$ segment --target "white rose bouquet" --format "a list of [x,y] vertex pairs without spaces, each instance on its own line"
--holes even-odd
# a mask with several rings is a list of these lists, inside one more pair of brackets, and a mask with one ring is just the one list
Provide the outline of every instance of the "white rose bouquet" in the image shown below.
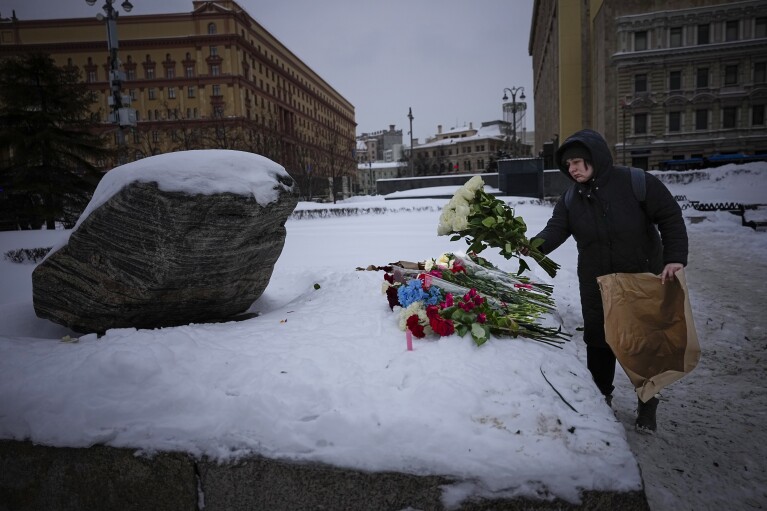
[[560,266],[541,252],[539,248],[543,241],[538,239],[531,241],[526,238],[526,225],[522,217],[514,215],[513,208],[484,191],[484,182],[480,176],[474,176],[463,186],[457,190],[453,197],[443,209],[439,220],[438,235],[454,234],[452,241],[464,238],[469,245],[469,252],[479,253],[487,247],[500,248],[500,254],[507,258],[516,257],[519,261],[518,275],[530,268],[520,256],[520,251],[525,250],[541,267],[549,276],[554,277]]

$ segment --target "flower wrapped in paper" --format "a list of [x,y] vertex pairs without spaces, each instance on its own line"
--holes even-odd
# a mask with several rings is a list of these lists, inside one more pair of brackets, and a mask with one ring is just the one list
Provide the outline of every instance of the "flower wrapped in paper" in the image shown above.
[[527,227],[522,217],[515,216],[513,208],[484,191],[484,183],[481,177],[475,176],[455,192],[453,197],[445,206],[441,214],[437,231],[438,235],[454,234],[451,240],[456,241],[464,237],[469,245],[469,252],[479,253],[488,247],[498,248],[501,255],[508,259],[514,257],[519,260],[519,274],[530,268],[520,255],[523,250],[534,259],[549,276],[554,277],[560,266],[538,250],[542,240],[528,240],[525,235]]
[[386,269],[384,288],[391,308],[398,310],[400,329],[409,331],[418,339],[433,334],[445,336],[457,333],[462,336],[469,332],[476,345],[482,345],[493,335],[499,337],[525,337],[557,347],[571,337],[558,327],[545,326],[542,321],[554,311],[551,286],[532,282],[525,278],[505,273],[481,257],[450,253],[418,264],[392,265],[375,269]]

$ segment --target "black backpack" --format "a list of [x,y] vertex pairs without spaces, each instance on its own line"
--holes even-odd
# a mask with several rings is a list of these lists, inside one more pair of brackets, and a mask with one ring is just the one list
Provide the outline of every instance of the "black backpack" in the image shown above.
[[[631,173],[631,179],[632,187],[635,197],[642,205],[644,211],[644,204],[646,197],[646,182],[645,171],[639,168],[632,167],[628,167]],[[566,190],[564,202],[568,210],[572,203],[577,184],[575,183]],[[617,167],[620,168],[627,168],[625,167]]]

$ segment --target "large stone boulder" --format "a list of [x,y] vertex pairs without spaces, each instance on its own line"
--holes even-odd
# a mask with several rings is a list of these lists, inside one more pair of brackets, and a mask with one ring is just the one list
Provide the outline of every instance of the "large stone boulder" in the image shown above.
[[33,272],[33,298],[36,314],[79,332],[100,332],[119,327],[152,328],[226,320],[246,311],[266,288],[286,237],[285,223],[297,203],[297,187],[284,169],[276,163],[255,154],[223,151],[192,151],[160,155],[116,168],[106,174],[65,245],[53,251]]

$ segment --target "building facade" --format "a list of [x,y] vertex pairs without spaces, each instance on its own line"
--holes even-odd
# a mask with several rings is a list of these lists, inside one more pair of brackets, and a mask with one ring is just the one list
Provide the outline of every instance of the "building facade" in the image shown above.
[[366,148],[361,155],[358,152],[357,159],[358,163],[364,163],[370,161],[387,161],[386,157],[386,153],[392,151],[397,145],[402,146],[402,130],[395,129],[395,125],[389,125],[388,130],[382,130],[370,133],[363,133],[356,138],[365,144]]
[[508,147],[509,142],[507,122],[497,120],[483,123],[479,129],[474,128],[471,122],[468,127],[456,128],[443,132],[441,125],[437,127],[437,132],[434,137],[427,139],[426,143],[412,147],[412,153],[414,172],[416,176],[437,175],[451,173],[470,173],[485,172],[497,158],[500,152]]
[[377,195],[377,181],[383,179],[393,179],[407,176],[408,164],[405,162],[371,162],[366,163],[360,163],[358,166],[357,180],[358,188],[358,193],[362,195]]
[[[579,129],[588,127],[604,133],[618,163],[650,169],[704,166],[717,161],[736,161],[740,157],[767,154],[767,126],[764,121],[767,101],[767,3],[756,0],[729,2],[718,0],[620,1],[612,0],[591,0],[580,2],[561,0],[536,0],[529,47],[533,60],[536,97],[555,98],[546,102],[536,102],[536,145],[564,137]],[[573,18],[582,21],[576,28]]]
[[[120,71],[124,72],[121,95],[128,98],[137,115],[137,125],[125,133],[122,162],[170,151],[206,148],[237,149],[261,154],[283,165],[304,190],[313,188],[318,195],[326,187],[329,179],[353,181],[356,170],[354,156],[356,124],[354,106],[232,0],[194,1],[191,12],[132,16],[120,15],[118,21]],[[105,130],[115,129],[110,122],[109,56],[103,23],[97,19],[93,18],[24,21],[15,18],[0,20],[0,58],[35,52],[49,53],[57,65],[77,67],[90,88],[99,95],[97,110],[103,120]]]

